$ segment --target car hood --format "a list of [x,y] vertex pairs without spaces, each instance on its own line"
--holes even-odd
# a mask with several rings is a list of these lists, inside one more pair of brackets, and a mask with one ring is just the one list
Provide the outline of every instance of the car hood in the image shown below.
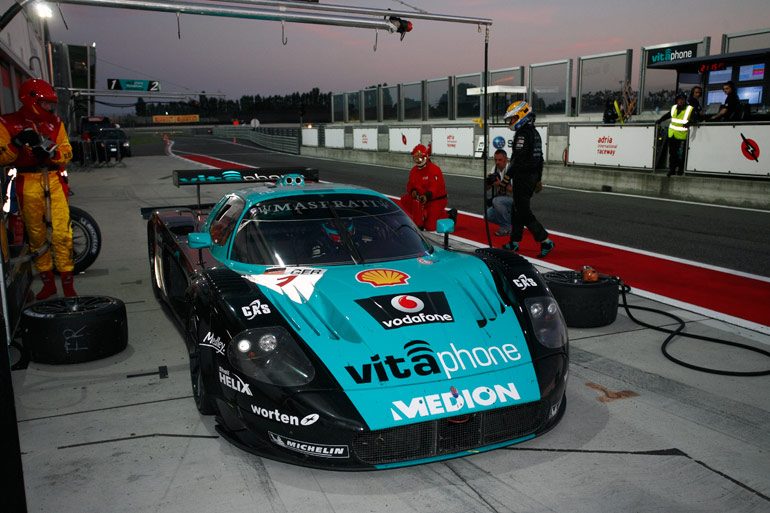
[[276,268],[244,276],[259,285],[265,295],[327,367],[373,429],[393,426],[410,418],[459,415],[470,409],[478,410],[540,399],[539,390],[526,340],[513,309],[502,302],[486,265],[475,257],[438,251],[434,256],[377,264],[323,268],[297,267]]

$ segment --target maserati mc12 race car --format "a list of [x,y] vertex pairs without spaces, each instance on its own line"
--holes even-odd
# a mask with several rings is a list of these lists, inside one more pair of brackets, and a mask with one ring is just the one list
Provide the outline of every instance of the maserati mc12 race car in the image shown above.
[[[317,170],[260,169],[175,171],[174,183],[196,185],[248,182],[252,185],[226,194],[215,206],[154,209],[148,220],[149,257],[153,289],[183,331],[189,358],[194,400],[201,413],[216,415],[218,433],[243,449],[266,457],[313,467],[347,470],[388,468],[458,457],[526,441],[551,429],[563,417],[568,369],[567,329],[555,300],[537,270],[517,254],[493,248],[464,252],[431,242],[393,201],[374,191],[355,186],[310,182]],[[452,219],[440,220],[438,233],[454,231]]]

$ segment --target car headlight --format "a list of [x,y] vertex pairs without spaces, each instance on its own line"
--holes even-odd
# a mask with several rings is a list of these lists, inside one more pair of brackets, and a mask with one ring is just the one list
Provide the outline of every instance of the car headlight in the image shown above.
[[315,377],[315,369],[300,347],[288,331],[282,327],[271,327],[249,329],[238,334],[234,337],[228,347],[228,360],[237,370],[249,377],[262,382],[278,386],[299,386],[309,383]]
[[540,297],[534,297],[525,299],[525,308],[532,322],[534,332],[539,342],[544,346],[550,348],[559,348],[564,346],[567,342],[567,334],[566,325],[557,303],[553,297],[545,296]]
[[126,148],[130,146],[130,142],[124,142],[123,141],[122,146]]

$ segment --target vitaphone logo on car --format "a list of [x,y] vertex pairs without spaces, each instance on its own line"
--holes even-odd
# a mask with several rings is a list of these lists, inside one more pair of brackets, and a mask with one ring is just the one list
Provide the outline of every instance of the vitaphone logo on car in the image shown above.
[[378,321],[386,330],[432,323],[447,323],[454,322],[451,310],[443,293],[439,292],[422,292],[418,293],[380,296],[355,301]]
[[428,342],[420,340],[414,340],[404,344],[402,355],[378,354],[371,356],[369,362],[345,366],[345,370],[357,385],[388,382],[392,379],[398,380],[418,376],[426,377],[443,374],[450,380],[457,374],[461,375],[476,369],[489,370],[521,360],[522,355],[513,344],[507,343],[497,346],[479,346],[468,349],[456,347],[454,343],[450,343],[448,351],[435,352]]
[[210,183],[234,181],[232,182],[250,181],[279,180],[283,175],[272,174],[268,175],[262,175],[258,173],[246,173],[241,171],[227,170],[220,173],[213,172],[203,173],[193,176],[184,177],[179,176],[179,184],[202,183]]

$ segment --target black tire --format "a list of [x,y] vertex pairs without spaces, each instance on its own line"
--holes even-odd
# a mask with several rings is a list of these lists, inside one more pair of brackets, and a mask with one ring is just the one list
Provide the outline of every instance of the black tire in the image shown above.
[[590,328],[604,326],[611,324],[616,320],[619,300],[619,287],[617,282],[612,278],[600,275],[596,282],[584,282],[580,274],[574,271],[554,271],[543,274],[544,279],[548,285],[564,316],[567,326],[575,328]]
[[74,275],[84,271],[93,264],[100,252],[102,244],[102,238],[99,226],[91,215],[79,208],[70,205],[70,215],[72,226]]
[[121,300],[104,296],[79,296],[66,298],[55,298],[37,302],[22,311],[21,330],[23,345],[29,352],[30,358],[33,362],[48,364],[63,364],[82,363],[107,357],[120,352],[126,348],[128,340],[128,331],[125,305]]
[[152,221],[148,222],[148,253],[151,276],[151,285],[154,296],[158,300],[162,300],[162,292],[157,284],[157,273],[155,267],[155,245]]
[[200,413],[204,415],[212,415],[216,413],[216,403],[207,384],[206,371],[211,371],[211,366],[209,361],[205,360],[200,351],[200,343],[201,339],[200,334],[199,320],[197,311],[193,306],[188,314],[185,333],[189,359],[192,391],[196,406]]

